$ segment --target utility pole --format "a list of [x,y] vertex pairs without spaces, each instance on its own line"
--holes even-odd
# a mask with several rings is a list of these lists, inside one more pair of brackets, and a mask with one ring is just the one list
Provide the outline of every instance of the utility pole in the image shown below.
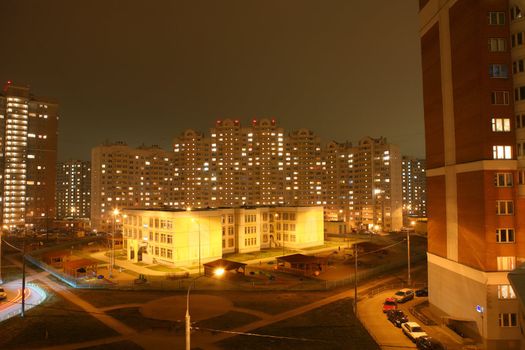
[[408,286],[411,286],[411,265],[410,246],[410,233],[411,232],[407,231],[407,252],[408,270],[408,279],[407,277]]
[[354,314],[357,318],[358,309],[357,311],[357,267],[358,269],[357,260],[358,251],[357,248],[357,243],[354,243],[354,263],[355,261],[354,268]]
[[23,240],[22,261],[22,290],[21,311],[21,318],[25,317],[25,293],[26,275],[25,270],[26,262],[25,258],[26,246],[26,233],[27,229],[24,230]]

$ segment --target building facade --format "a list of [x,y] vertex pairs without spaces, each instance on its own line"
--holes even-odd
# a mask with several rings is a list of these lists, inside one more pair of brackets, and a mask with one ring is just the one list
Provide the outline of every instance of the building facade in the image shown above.
[[8,81],[4,86],[0,96],[0,186],[2,218],[2,229],[45,229],[49,228],[55,215],[55,192],[57,145],[58,111],[58,104],[46,98],[33,97],[28,86],[17,86]]
[[91,198],[90,194],[91,182],[91,163],[88,161],[71,160],[64,162],[58,162],[56,169],[57,178],[56,183],[56,218],[60,220],[68,218],[75,219],[80,219],[89,218],[91,214],[90,210]]
[[285,134],[274,119],[253,119],[249,125],[243,127],[238,120],[218,120],[208,136],[193,130],[187,130],[174,140],[175,186],[178,196],[174,207],[181,208],[190,207],[194,208],[275,205],[300,206],[325,205],[325,219],[330,220],[343,220],[350,226],[359,226],[387,231],[402,228],[402,205],[401,160],[398,147],[387,142],[385,138],[363,138],[356,147],[348,142],[342,143],[331,142],[322,147],[319,137],[309,130],[301,129]]
[[131,208],[122,210],[124,246],[129,260],[136,262],[156,262],[173,266],[195,266],[221,258],[223,254],[252,252],[267,248],[297,249],[324,245],[323,207],[274,207],[263,206],[257,207],[177,210]]
[[518,316],[518,302],[506,275],[525,259],[525,244],[520,240],[525,228],[524,202],[525,188],[519,147],[523,136],[522,113],[522,86],[525,81],[521,54],[525,53],[523,38],[525,27],[521,13],[522,2],[503,0],[421,0],[420,5],[420,31],[423,77],[427,174],[428,248],[428,282],[430,303],[447,313],[451,318],[474,323],[476,332],[484,341],[487,349],[519,349],[523,336],[520,330],[523,319]]
[[356,227],[385,231],[399,231],[402,226],[402,193],[401,170],[401,154],[398,146],[388,143],[386,138],[377,138],[365,137],[359,141],[358,146],[354,149],[352,158],[353,170],[353,195],[354,221]]
[[107,144],[93,148],[91,156],[91,224],[94,229],[106,231],[113,230],[116,222],[121,222],[120,218],[113,214],[115,209],[138,207],[152,207],[173,206],[175,202],[175,196],[180,192],[173,189],[174,177],[174,170],[173,153],[163,150],[156,146],[132,148],[121,142],[113,144]]
[[403,205],[403,211],[404,225],[410,224],[410,218],[422,218],[426,217],[426,176],[425,169],[426,165],[425,160],[407,156],[402,156],[402,183]]

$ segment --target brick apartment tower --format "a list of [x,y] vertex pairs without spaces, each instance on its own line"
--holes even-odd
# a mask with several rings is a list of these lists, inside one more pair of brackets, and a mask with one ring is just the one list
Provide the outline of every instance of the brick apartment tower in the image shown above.
[[16,86],[9,81],[4,86],[0,94],[0,206],[2,213],[2,229],[21,229],[25,227],[32,229],[48,229],[55,215],[55,186],[57,150],[58,104],[49,100],[33,96],[27,86]]
[[525,109],[525,77],[522,60],[525,56],[525,20],[516,7],[521,3],[505,0],[420,0],[420,30],[422,61],[426,142],[428,217],[428,279],[430,303],[454,319],[464,321],[457,324],[471,337],[476,333],[485,343],[487,349],[519,349],[524,339],[521,330],[525,323],[518,311],[518,302],[507,278],[508,272],[525,261],[525,194],[523,144],[525,133],[522,113]]

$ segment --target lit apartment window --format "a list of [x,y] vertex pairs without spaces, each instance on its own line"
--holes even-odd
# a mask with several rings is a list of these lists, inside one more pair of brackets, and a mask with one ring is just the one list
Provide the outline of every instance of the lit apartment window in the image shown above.
[[510,118],[493,118],[491,119],[492,131],[495,132],[509,132],[511,131],[510,122]]
[[496,173],[495,176],[495,183],[496,187],[512,187],[513,185],[513,177],[512,173]]
[[488,47],[490,52],[505,52],[506,50],[506,40],[503,38],[489,38],[488,41]]
[[523,58],[513,62],[512,69],[513,67],[513,74],[522,73],[525,71],[525,67]]
[[521,86],[514,89],[514,95],[515,101],[525,100],[525,86]]
[[511,285],[506,284],[504,285],[498,285],[498,298],[501,299],[514,299],[517,297],[516,296]]
[[499,215],[513,215],[513,201],[511,200],[499,200],[497,201],[496,202],[497,206],[496,207],[496,214]]
[[504,25],[505,23],[505,13],[503,12],[489,12],[488,15],[488,21],[489,25]]
[[512,159],[512,157],[511,146],[498,145],[494,145],[496,146],[493,146],[493,159]]
[[494,105],[509,105],[509,92],[507,91],[494,91],[492,92],[491,93],[491,103]]
[[517,325],[517,314],[515,313],[501,313],[503,314],[499,314],[499,326],[502,327],[516,327]]
[[524,34],[523,32],[519,32],[511,35],[511,45],[514,49],[514,47],[523,45]]
[[514,243],[515,241],[514,229],[510,228],[500,228],[496,229],[496,241],[499,243]]
[[515,269],[516,258],[513,256],[509,256],[505,257],[497,257],[497,270],[500,271],[510,271]]
[[508,78],[508,69],[507,65],[503,64],[490,64],[489,67],[489,77],[492,78]]

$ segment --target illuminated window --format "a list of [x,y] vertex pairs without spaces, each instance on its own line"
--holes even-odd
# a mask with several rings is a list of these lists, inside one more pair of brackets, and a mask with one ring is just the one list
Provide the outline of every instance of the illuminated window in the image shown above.
[[510,122],[510,118],[492,118],[491,121],[492,127],[492,131],[495,132],[509,132],[511,131]]
[[507,285],[498,285],[498,298],[501,299],[514,299],[517,297],[516,296],[511,285],[505,284]]
[[511,146],[501,145],[494,145],[493,148],[493,159],[512,159],[512,151]]
[[513,256],[506,256],[504,257],[497,257],[497,270],[500,271],[510,271],[515,269],[516,265],[516,258]]

